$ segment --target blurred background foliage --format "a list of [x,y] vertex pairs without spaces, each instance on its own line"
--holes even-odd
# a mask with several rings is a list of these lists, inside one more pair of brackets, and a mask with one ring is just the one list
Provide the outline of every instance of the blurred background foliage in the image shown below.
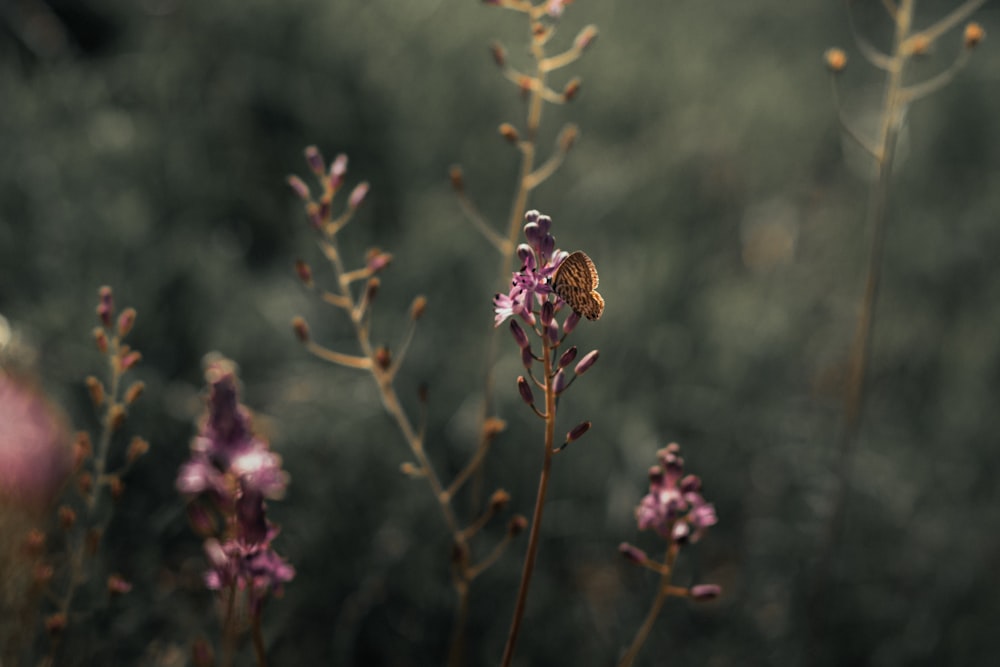
[[[631,638],[653,595],[655,576],[622,562],[615,549],[624,540],[658,551],[655,538],[637,535],[632,513],[658,448],[676,439],[718,510],[720,525],[681,558],[677,583],[716,582],[726,591],[717,602],[695,606],[672,600],[639,662],[701,665],[984,664],[997,655],[1000,433],[1000,224],[1000,53],[988,38],[952,86],[912,108],[892,188],[884,282],[877,317],[869,399],[851,478],[846,527],[836,546],[822,610],[809,595],[834,498],[840,384],[861,293],[869,171],[840,136],[820,55],[830,45],[852,46],[843,3],[807,1],[629,3],[577,1],[560,21],[559,45],[593,22],[602,30],[595,48],[553,80],[583,77],[583,92],[568,107],[548,107],[543,122],[543,156],[563,122],[579,123],[582,135],[565,166],[535,193],[530,205],[554,216],[558,244],[590,253],[601,272],[606,316],[574,333],[577,346],[601,349],[601,362],[562,399],[560,429],[591,418],[594,429],[558,459],[519,659],[523,665],[610,664]],[[369,179],[373,192],[341,239],[358,265],[372,244],[395,253],[376,307],[375,341],[398,342],[413,295],[431,299],[399,387],[414,414],[417,384],[430,381],[429,450],[448,479],[473,451],[493,293],[503,287],[490,246],[462,217],[447,182],[448,165],[462,163],[469,192],[490,219],[506,225],[517,155],[494,131],[502,120],[523,126],[524,104],[491,63],[487,43],[500,38],[515,64],[527,62],[524,17],[467,0],[288,0],[6,0],[0,19],[0,311],[38,350],[38,372],[81,429],[94,426],[81,378],[101,370],[89,337],[98,285],[113,285],[119,302],[140,311],[132,343],[146,355],[137,375],[149,385],[128,426],[152,441],[152,452],[134,471],[109,533],[106,558],[136,585],[93,634],[77,638],[79,664],[179,664],[197,633],[216,633],[212,598],[198,584],[204,558],[172,485],[202,407],[202,356],[216,350],[240,363],[246,399],[293,477],[288,497],[270,508],[284,532],[275,545],[299,570],[285,597],[267,607],[265,630],[274,664],[441,665],[453,614],[448,537],[425,484],[398,473],[408,453],[366,376],[308,358],[290,333],[292,315],[306,315],[317,340],[353,352],[348,323],[301,290],[290,267],[297,256],[312,262],[322,282],[322,262],[286,173],[308,174],[300,151],[308,144],[351,155],[347,186]],[[508,489],[516,512],[530,514],[541,456],[541,426],[516,398],[519,357],[507,332],[499,332],[498,413],[510,423],[488,462],[480,492]],[[494,664],[506,638],[524,540],[473,587],[468,664]],[[845,104],[861,124],[879,110],[879,74],[856,56],[842,79]],[[890,37],[880,2],[859,7],[858,24],[879,45]],[[914,70],[916,76],[946,67],[961,40],[952,32]],[[955,5],[918,2],[923,26]],[[999,35],[996,9],[988,6],[976,19]]]

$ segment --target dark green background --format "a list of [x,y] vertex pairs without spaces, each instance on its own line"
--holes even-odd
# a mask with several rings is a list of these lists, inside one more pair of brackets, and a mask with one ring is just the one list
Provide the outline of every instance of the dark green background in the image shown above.
[[[545,110],[543,156],[563,122],[579,123],[582,136],[564,168],[536,192],[531,205],[551,214],[560,247],[587,250],[600,270],[607,309],[601,322],[581,324],[572,341],[602,358],[561,400],[559,430],[589,418],[595,428],[557,460],[536,575],[518,655],[522,665],[610,665],[632,636],[653,597],[655,577],[621,561],[615,547],[626,539],[659,552],[654,536],[637,534],[633,514],[658,448],[677,439],[721,519],[703,542],[681,555],[677,583],[721,583],[723,598],[699,607],[672,599],[639,661],[645,665],[981,665],[997,656],[1000,429],[1000,220],[1000,55],[988,38],[952,86],[911,108],[892,187],[883,289],[878,309],[869,399],[850,483],[847,519],[821,609],[807,594],[836,492],[835,447],[841,412],[837,387],[854,327],[865,259],[868,171],[838,130],[821,53],[842,44],[853,59],[843,78],[844,100],[860,124],[877,112],[880,79],[853,48],[842,2],[578,2],[565,13],[555,43],[565,46],[586,23],[598,24],[601,37],[581,61],[553,76],[557,86],[579,74],[584,87],[574,104]],[[267,607],[265,632],[274,664],[442,665],[452,616],[448,538],[426,486],[397,472],[409,453],[379,404],[369,377],[311,359],[294,341],[288,322],[303,313],[319,339],[343,351],[354,351],[344,317],[305,295],[290,266],[297,256],[323,268],[299,204],[282,183],[287,173],[308,174],[300,153],[307,144],[351,155],[348,184],[370,180],[370,199],[343,236],[348,258],[376,244],[396,254],[377,301],[374,339],[398,342],[412,296],[426,293],[430,304],[398,386],[412,412],[417,384],[431,382],[429,451],[445,478],[472,452],[493,292],[501,288],[492,249],[460,214],[446,178],[449,164],[462,163],[470,192],[489,219],[505,224],[518,156],[494,131],[501,121],[524,125],[524,105],[492,64],[486,44],[502,39],[514,64],[527,64],[524,17],[467,0],[269,1],[21,0],[5,3],[0,44],[0,311],[40,351],[40,375],[82,428],[93,425],[81,379],[101,367],[89,340],[98,285],[114,285],[119,302],[140,311],[133,342],[146,356],[137,375],[149,385],[128,426],[153,442],[111,526],[105,557],[137,586],[78,646],[79,664],[162,664],[199,633],[218,634],[211,597],[197,585],[204,560],[172,486],[200,410],[202,355],[216,350],[240,363],[246,397],[293,477],[289,495],[270,509],[284,530],[275,545],[299,570],[285,597]],[[512,510],[530,515],[541,457],[541,425],[517,399],[518,349],[500,331],[499,412],[510,424],[487,464],[484,494],[501,485],[513,495]],[[524,540],[473,586],[469,665],[495,664],[503,650]],[[917,77],[944,68],[958,50],[960,35],[952,32],[913,70]],[[885,45],[890,29],[875,0],[860,8],[859,22],[876,43]],[[762,238],[794,246],[770,262],[746,261]],[[918,25],[926,25],[953,4],[919,3]],[[482,556],[504,530],[500,520],[477,545]],[[1000,35],[995,7],[976,17]],[[44,7],[55,13],[49,23],[24,18]]]

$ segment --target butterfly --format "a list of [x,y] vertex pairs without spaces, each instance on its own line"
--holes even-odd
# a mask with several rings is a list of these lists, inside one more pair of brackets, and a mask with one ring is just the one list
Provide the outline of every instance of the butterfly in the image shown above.
[[599,284],[599,277],[593,261],[583,251],[576,251],[565,258],[557,269],[552,279],[552,287],[556,294],[560,297],[576,312],[590,320],[596,320],[601,317],[604,307],[604,299],[596,290]]

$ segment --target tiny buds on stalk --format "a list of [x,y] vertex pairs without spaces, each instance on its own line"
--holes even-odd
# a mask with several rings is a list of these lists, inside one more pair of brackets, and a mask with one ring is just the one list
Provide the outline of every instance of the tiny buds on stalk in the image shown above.
[[198,638],[192,645],[191,653],[192,661],[194,667],[215,667],[214,655],[211,647],[205,638]]
[[91,528],[86,534],[84,544],[86,552],[90,555],[96,554],[99,548],[102,535],[101,531],[96,528]]
[[131,464],[149,452],[150,445],[145,439],[139,436],[134,436],[130,442],[127,449],[126,458],[128,464]]
[[117,322],[117,329],[119,337],[125,337],[132,329],[135,323],[137,312],[134,308],[128,307],[119,316]]
[[422,295],[418,295],[411,304],[410,311],[410,316],[413,321],[421,319],[425,312],[427,305],[427,299]]
[[559,146],[561,151],[567,152],[574,146],[578,133],[578,128],[574,125],[571,124],[566,126],[561,132],[559,136]]
[[106,332],[103,328],[98,327],[93,330],[93,335],[98,349],[102,354],[106,354],[108,350],[108,340]]
[[516,320],[512,319],[510,321],[510,326],[511,332],[519,348],[523,349],[530,347],[530,341],[526,333]]
[[574,310],[565,320],[563,326],[563,331],[564,335],[570,334],[581,320],[581,315]]
[[110,475],[107,482],[113,500],[118,501],[124,493],[125,489],[124,483],[118,475]]
[[79,477],[77,483],[78,490],[81,496],[85,499],[88,497],[93,487],[93,476],[88,472],[82,472]]
[[599,350],[593,350],[583,357],[580,362],[578,362],[574,369],[575,375],[582,375],[594,365],[598,359],[599,355]]
[[391,353],[389,349],[386,345],[381,345],[374,351],[374,361],[379,368],[383,370],[387,370],[391,364]]
[[459,193],[464,192],[464,177],[462,168],[458,165],[453,165],[449,170],[449,179],[454,190]]
[[529,346],[521,350],[521,356],[522,364],[529,372],[532,368],[535,358]]
[[550,301],[546,301],[541,308],[540,320],[543,327],[548,328],[552,323],[554,315],[554,304]]
[[366,254],[366,268],[373,273],[378,273],[387,267],[393,261],[393,255],[376,247],[368,250]]
[[84,380],[92,403],[95,408],[99,408],[104,403],[105,397],[105,391],[102,383],[95,376],[89,376]]
[[346,172],[348,162],[348,158],[346,154],[340,153],[330,165],[329,174],[329,185],[331,190],[335,191],[339,189],[343,183]]
[[574,41],[574,47],[578,50],[583,51],[593,44],[597,37],[598,33],[597,27],[593,25],[588,25],[577,35]]
[[491,441],[506,429],[507,425],[505,421],[497,417],[489,417],[484,421],[483,428],[483,436],[487,441]]
[[75,511],[71,507],[64,505],[60,506],[57,513],[60,527],[66,531],[70,530],[75,524],[77,516]]
[[25,537],[23,545],[23,552],[30,558],[37,558],[44,554],[46,537],[44,533],[37,529],[31,529]]
[[126,416],[124,407],[120,404],[115,404],[110,407],[108,414],[109,425],[112,431],[117,431],[124,423]]
[[400,471],[405,475],[411,478],[422,478],[425,474],[423,470],[411,462],[405,462],[400,465]]
[[490,45],[490,49],[493,59],[497,66],[503,68],[506,63],[506,49],[498,42],[494,42]]
[[307,263],[297,258],[294,265],[297,276],[302,284],[311,289],[314,285],[311,267]]
[[352,191],[349,197],[348,206],[352,209],[357,209],[364,200],[370,188],[369,183],[367,182],[361,182]]
[[528,519],[522,515],[516,515],[508,521],[507,533],[511,538],[515,537],[521,533],[528,527]]
[[44,623],[46,631],[51,635],[61,634],[65,629],[68,623],[67,615],[61,612],[47,616]]
[[577,356],[578,350],[576,346],[572,346],[561,355],[558,361],[558,366],[560,369],[564,368],[573,362]]
[[571,101],[578,95],[581,85],[581,80],[577,77],[568,82],[563,91],[563,96],[566,101]]
[[516,145],[519,141],[519,134],[514,126],[505,122],[499,126],[498,130],[502,137],[512,145]]
[[119,574],[110,574],[107,580],[107,590],[112,596],[125,594],[132,590],[132,584],[130,583]]
[[522,376],[518,376],[517,382],[518,390],[523,401],[530,406],[534,404],[533,394],[528,381]]
[[81,431],[76,434],[73,447],[74,468],[77,469],[89,458],[92,452],[92,447],[90,437],[87,432]]
[[121,362],[121,369],[123,372],[128,370],[135,366],[142,358],[142,354],[138,351],[131,351],[123,356]]
[[110,329],[112,320],[114,316],[114,307],[112,291],[109,286],[102,286],[99,290],[99,303],[96,309],[97,314],[104,328]]
[[127,389],[123,399],[126,405],[132,405],[142,394],[144,392],[145,386],[144,382],[140,381],[136,381]]
[[628,543],[623,542],[618,547],[619,551],[625,559],[637,564],[642,565],[648,561],[648,556],[644,551]]
[[566,386],[566,374],[563,369],[560,368],[556,373],[553,379],[553,390],[557,396],[565,390]]
[[834,73],[840,73],[845,69],[848,61],[846,53],[842,49],[836,48],[829,48],[824,54],[824,61],[828,69]]
[[576,426],[567,433],[565,442],[563,446],[564,447],[570,443],[575,441],[582,437],[592,427],[592,422],[588,421],[584,421]]
[[979,23],[971,22],[966,25],[963,36],[963,41],[965,48],[970,49],[975,48],[985,37],[985,31]]
[[310,339],[310,333],[308,325],[302,316],[295,316],[292,321],[292,327],[296,336],[301,343],[308,343]]
[[703,584],[694,586],[689,589],[689,596],[694,600],[699,602],[712,600],[717,598],[721,593],[721,587],[713,584]]
[[304,155],[309,167],[319,179],[325,177],[325,160],[317,147],[312,145],[304,148]]
[[365,300],[368,304],[372,303],[377,295],[380,287],[380,278],[374,277],[368,280],[366,285]]
[[497,489],[492,495],[490,499],[490,510],[493,512],[498,512],[509,504],[511,497],[509,493],[502,489]]
[[310,201],[311,195],[309,188],[302,179],[295,175],[289,175],[286,180],[286,181],[295,194],[301,199],[306,202]]

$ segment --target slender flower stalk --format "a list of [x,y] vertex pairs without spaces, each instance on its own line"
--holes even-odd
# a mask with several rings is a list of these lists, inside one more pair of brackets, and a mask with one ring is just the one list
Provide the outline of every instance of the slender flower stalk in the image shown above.
[[[571,382],[597,360],[596,350],[586,355],[587,364],[579,363],[572,380],[566,381],[565,367],[575,358],[575,347],[560,353],[560,348],[581,317],[578,312],[570,312],[561,325],[555,317],[560,311],[573,309],[553,290],[552,280],[569,254],[556,248],[554,236],[550,232],[552,219],[535,211],[529,211],[525,216],[524,234],[528,242],[518,246],[517,253],[523,267],[512,275],[510,292],[494,296],[494,324],[497,328],[509,319],[512,335],[521,352],[530,380],[521,375],[516,382],[522,399],[544,423],[544,444],[542,465],[526,555],[510,628],[501,663],[505,667],[511,665],[522,622],[540,541],[541,526],[554,455],[579,438],[591,427],[589,421],[568,431],[563,446],[556,448],[555,431],[557,412],[556,397],[565,392]],[[538,359],[531,351],[531,340],[522,327],[522,323],[539,339],[542,355]],[[531,383],[544,392],[544,408],[536,407]],[[541,363],[540,378],[535,373],[535,361]]]
[[470,540],[500,509],[493,504],[484,513],[465,524],[455,512],[452,500],[482,463],[491,443],[507,427],[504,421],[494,417],[482,422],[480,447],[449,485],[442,481],[428,454],[425,440],[428,393],[424,386],[419,393],[420,410],[418,423],[411,419],[396,391],[395,380],[402,366],[419,321],[426,311],[427,301],[422,295],[414,299],[409,314],[409,326],[396,349],[372,343],[371,316],[381,285],[379,274],[389,266],[393,255],[378,249],[371,249],[362,268],[348,269],[338,245],[338,235],[350,220],[370,190],[366,182],[356,186],[343,213],[334,216],[333,199],[344,183],[347,156],[338,156],[327,171],[317,148],[306,148],[307,161],[319,181],[320,191],[315,199],[307,185],[295,175],[287,179],[294,192],[304,201],[308,220],[320,237],[320,247],[332,269],[334,289],[324,291],[316,284],[311,267],[302,261],[296,262],[295,270],[304,286],[319,293],[324,302],[345,312],[351,321],[360,354],[350,354],[326,348],[313,340],[305,320],[299,316],[291,323],[296,336],[312,354],[328,362],[369,373],[377,387],[384,409],[397,426],[414,459],[400,467],[407,476],[425,480],[452,539],[451,559],[453,584],[457,595],[457,609],[448,664],[455,666],[461,664],[470,584],[498,558],[516,532],[509,529],[506,536],[485,559],[476,562],[471,555]]
[[[852,20],[851,27],[861,54],[874,66],[886,72],[878,134],[871,141],[853,128],[840,107],[837,92],[837,78],[846,68],[848,56],[840,49],[829,49],[823,57],[831,74],[839,121],[847,136],[857,143],[875,162],[876,176],[871,188],[866,219],[870,234],[866,274],[858,321],[850,351],[843,403],[843,426],[838,443],[837,477],[838,488],[812,585],[812,595],[820,595],[828,575],[829,566],[843,522],[852,457],[859,437],[868,375],[888,220],[889,186],[898,139],[909,105],[943,87],[965,66],[973,49],[981,42],[985,33],[977,23],[968,23],[958,45],[958,56],[946,70],[925,81],[911,84],[906,81],[906,70],[911,60],[924,54],[946,32],[957,26],[983,4],[985,0],[967,0],[930,27],[920,30],[912,29],[916,0],[901,0],[884,4],[894,27],[892,50],[889,54],[882,53],[858,32]],[[809,606],[819,614],[825,605],[815,601]]]

